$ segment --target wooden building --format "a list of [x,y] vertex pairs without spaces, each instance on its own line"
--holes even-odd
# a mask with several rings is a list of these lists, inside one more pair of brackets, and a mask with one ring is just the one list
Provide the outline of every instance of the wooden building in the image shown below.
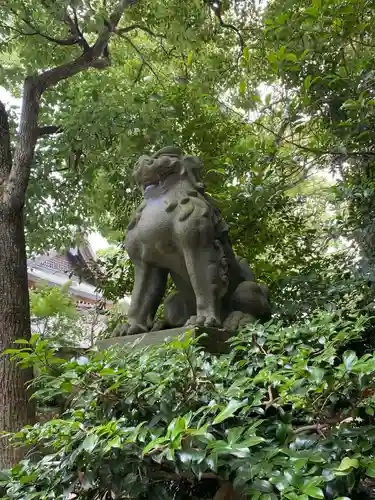
[[29,287],[33,287],[39,283],[45,283],[51,286],[56,286],[60,287],[70,281],[69,292],[76,301],[78,309],[88,309],[99,305],[107,309],[112,306],[112,302],[104,300],[101,294],[96,291],[93,279],[90,279],[91,274],[89,270],[91,261],[95,261],[96,257],[95,253],[89,243],[85,241],[84,245],[72,248],[65,252],[58,252],[54,250],[42,255],[39,255],[27,261]]

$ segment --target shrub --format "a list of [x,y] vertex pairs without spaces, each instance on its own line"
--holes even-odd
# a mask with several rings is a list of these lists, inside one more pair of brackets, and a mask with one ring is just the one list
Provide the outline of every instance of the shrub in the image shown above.
[[[212,498],[221,480],[228,480],[241,492],[254,500],[295,500],[353,498],[364,476],[375,477],[375,431],[373,426],[375,382],[375,354],[358,358],[354,351],[345,350],[345,345],[361,336],[367,318],[359,317],[350,322],[338,319],[326,313],[319,313],[312,318],[287,327],[279,323],[248,325],[232,342],[231,353],[218,357],[205,353],[191,336],[139,351],[113,349],[66,361],[56,359],[46,341],[35,341],[9,353],[24,366],[37,364],[41,375],[35,382],[35,397],[43,403],[58,395],[69,398],[71,408],[56,419],[24,429],[13,437],[15,444],[31,447],[28,457],[6,473],[2,482],[6,499],[64,499],[70,494],[83,499],[165,499]],[[35,460],[34,453],[41,449],[44,455]]]
[[69,293],[69,287],[72,281],[67,281],[61,288],[42,284],[31,290],[30,295],[30,305],[32,320],[32,330],[41,337],[48,340],[51,346],[70,348],[78,347],[80,344],[92,345],[99,332],[104,328],[100,316],[100,307],[95,307],[80,314],[77,309],[77,304]]

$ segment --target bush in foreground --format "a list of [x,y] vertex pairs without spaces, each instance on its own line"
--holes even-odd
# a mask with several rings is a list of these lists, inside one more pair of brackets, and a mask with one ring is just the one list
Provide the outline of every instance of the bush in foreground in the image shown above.
[[375,355],[367,354],[360,358],[345,346],[359,338],[366,322],[365,317],[345,322],[326,314],[318,314],[314,318],[289,327],[276,323],[249,326],[233,339],[231,354],[215,357],[205,353],[191,337],[140,351],[111,350],[66,362],[55,357],[47,342],[33,337],[32,345],[25,343],[19,351],[10,353],[24,366],[37,363],[41,376],[33,382],[40,405],[61,396],[69,400],[69,409],[58,418],[23,430],[14,436],[15,443],[31,447],[28,458],[3,475],[4,498],[30,500],[74,498],[99,499],[168,499],[213,498],[221,480],[229,480],[245,497],[257,500],[294,500],[354,498],[364,477],[375,477],[375,429],[373,425],[375,406]]

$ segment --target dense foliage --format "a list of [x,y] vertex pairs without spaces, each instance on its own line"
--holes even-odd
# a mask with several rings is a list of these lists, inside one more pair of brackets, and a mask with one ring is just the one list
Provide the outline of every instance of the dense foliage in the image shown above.
[[368,1],[339,1],[329,0],[280,2],[276,0],[269,3],[264,16],[264,44],[261,50],[269,64],[262,77],[270,83],[277,84],[287,91],[288,97],[282,104],[288,108],[288,128],[292,134],[290,140],[301,150],[308,151],[320,167],[328,166],[337,176],[337,199],[349,207],[346,229],[348,234],[355,235],[367,257],[373,258],[373,157],[374,153],[371,132],[374,99],[372,87],[374,59],[374,27],[373,4]]
[[[315,164],[311,155],[282,140],[282,135],[289,132],[282,118],[283,104],[274,110],[269,96],[261,92],[262,79],[269,79],[259,69],[259,63],[265,56],[257,53],[264,44],[255,44],[253,38],[262,41],[262,9],[248,0],[237,3],[192,1],[180,9],[179,2],[139,3],[126,10],[118,35],[111,44],[111,66],[102,72],[90,71],[75,76],[44,96],[41,106],[42,124],[62,127],[60,135],[42,138],[38,146],[29,184],[26,221],[29,247],[34,250],[67,244],[72,236],[72,227],[79,225],[90,228],[95,226],[114,242],[121,241],[129,216],[142,195],[134,186],[131,176],[134,161],[141,154],[167,144],[179,145],[188,153],[198,154],[206,165],[204,178],[209,193],[213,195],[232,229],[232,239],[239,254],[249,259],[260,278],[276,287],[281,276],[301,273],[305,257],[314,246],[321,247],[321,232],[314,222],[324,216],[327,199],[313,195],[314,203],[308,205],[299,186],[305,186]],[[58,2],[53,5],[33,3],[33,19],[29,18],[31,5],[23,0],[9,10],[9,21],[2,27],[4,34],[1,81],[13,94],[18,95],[21,75],[64,61],[77,53],[78,47],[53,43],[67,27],[58,24],[59,12],[68,2]],[[72,7],[82,32],[89,40],[106,14],[100,9],[89,23],[87,12],[95,11],[97,4],[83,1]],[[320,190],[325,181],[313,176],[308,181],[313,191]],[[251,124],[248,117],[252,115],[261,117]],[[275,136],[273,130],[279,130],[280,137]]]
[[[232,238],[237,251],[251,262],[257,275],[275,290],[287,276],[308,276],[310,265],[324,267],[320,258],[338,235],[359,241],[366,256],[371,256],[372,198],[372,152],[370,126],[373,106],[371,97],[373,20],[371,15],[372,3],[364,0],[359,3],[339,0],[272,2],[262,5],[246,0],[239,2],[187,2],[181,10],[178,3],[172,0],[167,2],[139,2],[127,9],[118,34],[111,44],[111,66],[102,72],[90,71],[76,76],[45,96],[40,108],[43,124],[60,126],[62,134],[41,139],[31,174],[27,211],[28,240],[31,250],[66,244],[71,238],[73,226],[97,227],[114,242],[121,240],[130,214],[140,199],[140,191],[134,188],[131,173],[136,156],[166,144],[174,144],[200,156],[206,164],[204,179],[230,225]],[[11,9],[7,8],[9,19],[2,24],[2,84],[17,96],[22,75],[66,60],[79,51],[79,44],[65,45],[54,42],[68,28],[57,23],[60,10],[70,2],[45,3],[20,1]],[[96,3],[83,1],[69,7],[84,35],[89,41],[106,16]],[[327,213],[341,216],[335,228],[326,223]]]
[[113,247],[108,251],[102,252],[97,258],[95,267],[92,269],[98,289],[106,299],[115,301],[120,298],[126,295],[130,296],[134,282],[134,269],[130,260],[127,256],[123,248],[119,247]]
[[102,312],[99,304],[79,313],[77,309],[77,304],[69,293],[69,285],[72,283],[69,281],[60,288],[55,286],[41,285],[30,290],[30,304],[32,332],[44,339],[48,339],[51,345],[55,345],[60,348],[76,348],[81,345],[92,346],[99,331],[103,329],[104,325],[100,316]]
[[[213,498],[221,480],[229,480],[249,498],[267,500],[282,498],[293,500],[354,498],[363,477],[375,477],[374,390],[375,356],[370,354],[359,357],[346,346],[361,336],[367,319],[359,317],[354,321],[343,321],[332,315],[317,313],[313,318],[285,327],[276,322],[264,326],[250,325],[233,340],[231,353],[217,358],[202,351],[197,341],[189,337],[140,351],[108,351],[66,361],[56,358],[46,341],[35,338],[10,353],[24,366],[37,365],[42,374],[33,383],[37,400],[47,402],[58,395],[69,398],[70,408],[53,420],[24,429],[14,436],[16,443],[31,446],[29,456],[9,472],[9,477],[3,480],[6,499],[62,499],[70,492],[81,498]],[[34,454],[43,455],[37,462]]]

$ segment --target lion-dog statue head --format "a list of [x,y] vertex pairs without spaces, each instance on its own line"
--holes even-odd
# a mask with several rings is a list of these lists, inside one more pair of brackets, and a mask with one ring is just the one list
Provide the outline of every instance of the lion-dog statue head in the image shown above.
[[203,163],[195,156],[184,156],[179,148],[171,147],[165,147],[150,156],[144,155],[139,158],[134,168],[133,175],[137,183],[143,187],[144,191],[149,187],[157,185],[167,179],[170,175],[175,174],[188,177],[190,181],[199,191],[203,191],[204,186],[200,181],[200,172],[203,167]]

